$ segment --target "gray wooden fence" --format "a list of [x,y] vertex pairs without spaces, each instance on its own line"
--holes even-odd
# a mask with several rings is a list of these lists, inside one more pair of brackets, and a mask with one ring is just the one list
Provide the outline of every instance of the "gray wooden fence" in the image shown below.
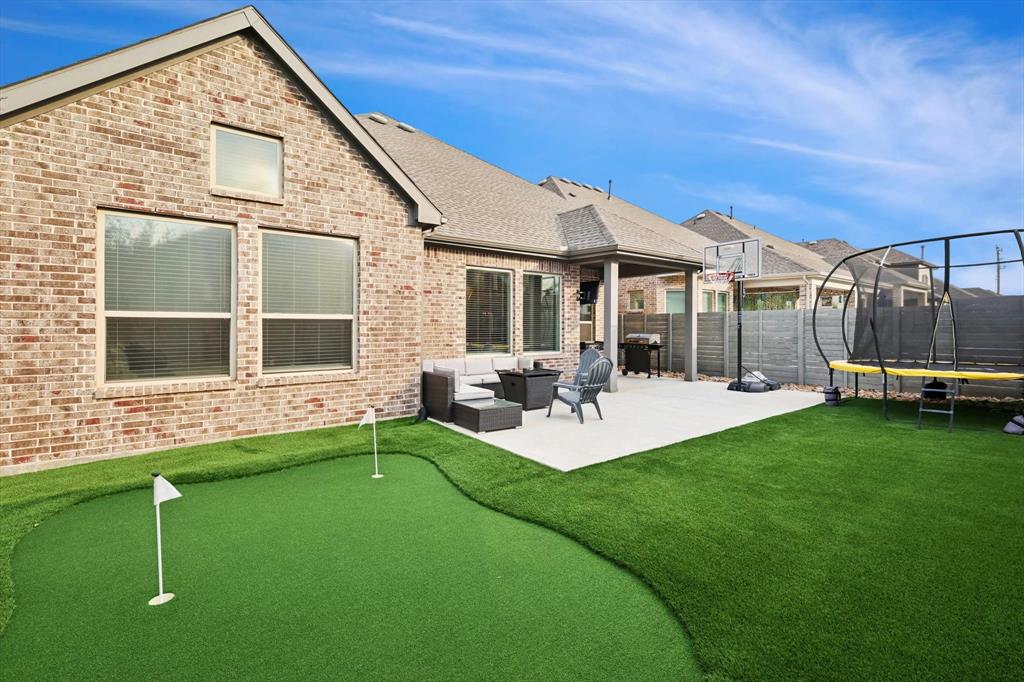
[[[748,370],[760,370],[771,378],[786,383],[824,385],[828,383],[828,367],[818,353],[814,342],[811,311],[803,310],[744,311],[743,364]],[[698,372],[714,376],[734,376],[736,371],[736,312],[698,313],[697,342]],[[657,333],[666,347],[662,349],[661,370],[683,372],[685,355],[685,314],[619,314],[620,343],[629,333]],[[841,331],[842,315],[840,310],[819,310],[817,316],[818,340],[830,360],[844,360],[847,356]],[[962,390],[965,394],[1021,397],[1021,382],[972,382]],[[890,383],[891,390],[918,392],[921,379],[893,377]],[[881,388],[882,381],[879,375],[861,375],[858,384],[863,388]],[[844,372],[835,372],[835,380],[838,385],[853,389],[854,376]],[[854,322],[852,314],[846,321],[847,338],[852,345],[854,335]]]

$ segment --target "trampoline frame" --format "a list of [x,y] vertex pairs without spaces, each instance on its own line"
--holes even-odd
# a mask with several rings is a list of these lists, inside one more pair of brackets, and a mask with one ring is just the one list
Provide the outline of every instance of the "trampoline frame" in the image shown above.
[[[824,279],[816,294],[812,311],[812,333],[816,348],[828,368],[830,385],[834,385],[834,370],[855,371],[855,396],[859,395],[859,375],[863,373],[881,373],[883,388],[883,417],[890,422],[888,399],[888,374],[896,376],[918,376],[924,378],[952,378],[958,383],[970,379],[979,379],[998,381],[1024,381],[1024,374],[1010,373],[959,371],[956,338],[956,317],[949,293],[951,268],[984,266],[992,263],[977,263],[950,265],[951,242],[956,240],[999,235],[1014,235],[1021,258],[1000,263],[1024,263],[1024,241],[1020,229],[1003,229],[899,242],[859,251],[839,260]],[[953,370],[909,369],[888,367],[883,357],[875,323],[880,280],[886,261],[893,249],[905,246],[918,245],[943,242],[944,258],[940,303],[949,300],[950,321],[953,338]],[[873,283],[871,309],[868,321],[874,345],[878,366],[857,364],[846,361],[830,361],[822,348],[817,331],[817,313],[822,293],[835,273],[850,260],[881,250],[886,250],[878,264]],[[855,278],[843,304],[840,325],[843,343],[848,357],[853,354],[847,338],[846,324],[850,295],[858,286],[861,277],[851,271]],[[934,277],[931,277],[930,305],[933,319],[932,337],[926,365],[930,365],[933,361],[939,318],[936,312],[936,297],[934,287]],[[927,266],[932,276],[937,267]],[[847,366],[834,368],[834,364]],[[863,372],[856,370],[863,367]]]

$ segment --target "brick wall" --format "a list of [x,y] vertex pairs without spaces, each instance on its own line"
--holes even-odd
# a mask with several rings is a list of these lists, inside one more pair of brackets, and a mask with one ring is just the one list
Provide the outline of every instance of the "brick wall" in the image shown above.
[[[629,312],[628,292],[632,290],[643,290],[645,294],[645,307],[644,312],[650,314],[667,313],[666,292],[670,290],[685,290],[685,276],[681,274],[669,276],[651,276],[624,278],[620,280],[620,299],[619,310],[621,314]],[[702,298],[702,292],[706,290],[717,292],[725,291],[731,293],[730,302],[734,298],[731,287],[727,284],[714,283],[704,284],[698,274],[698,282],[697,303],[699,312],[714,312],[705,310]],[[730,303],[730,310],[734,306]]]
[[576,367],[579,355],[578,304],[577,295],[580,279],[580,267],[565,262],[432,245],[427,245],[425,255],[423,296],[423,352],[425,358],[465,357],[465,315],[466,267],[477,266],[504,269],[512,271],[514,320],[512,346],[514,354],[521,354],[523,346],[522,287],[523,272],[538,272],[562,275],[561,342],[562,352],[531,354],[547,366],[569,369]]
[[[368,404],[376,404],[384,417],[412,414],[418,406],[423,246],[421,230],[408,224],[409,206],[338,128],[294,85],[256,42],[240,39],[0,130],[0,152],[5,159],[0,177],[0,370],[3,382],[0,408],[0,470],[5,473],[260,433],[280,432],[355,421]],[[228,222],[235,226],[237,249],[237,357],[235,378],[173,383],[97,386],[96,254],[98,206]],[[358,364],[355,372],[260,376],[258,229],[261,225],[359,238]],[[284,137],[285,189],[281,205],[212,195],[209,188],[209,139],[212,120]]]

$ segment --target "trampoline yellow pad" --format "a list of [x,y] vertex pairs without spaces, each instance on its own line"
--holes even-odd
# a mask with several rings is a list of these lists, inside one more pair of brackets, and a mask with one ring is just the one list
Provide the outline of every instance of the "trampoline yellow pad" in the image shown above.
[[[996,381],[1007,381],[1024,380],[1024,373],[1012,372],[994,372],[959,370],[955,371],[921,368],[886,368],[886,374],[894,376],[913,377],[923,377]],[[840,361],[830,361],[829,366],[833,369],[849,372],[864,374],[881,374],[881,368],[877,366],[863,365]]]

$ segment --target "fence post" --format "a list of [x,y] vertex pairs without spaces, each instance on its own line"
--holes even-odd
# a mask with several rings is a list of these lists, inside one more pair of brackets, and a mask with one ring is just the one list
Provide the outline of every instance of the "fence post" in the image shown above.
[[801,385],[805,383],[805,310],[802,308],[797,311],[797,324],[797,383]]
[[667,313],[667,347],[668,351],[667,366],[667,371],[673,371],[672,359],[673,349],[673,337],[672,335],[673,313]]
[[727,311],[723,313],[723,323],[722,327],[723,335],[723,355],[722,376],[729,376],[728,368],[730,367],[729,356],[730,349],[729,342],[729,323],[730,313]]
[[763,370],[763,319],[764,311],[760,310],[758,317],[758,355],[757,370]]

